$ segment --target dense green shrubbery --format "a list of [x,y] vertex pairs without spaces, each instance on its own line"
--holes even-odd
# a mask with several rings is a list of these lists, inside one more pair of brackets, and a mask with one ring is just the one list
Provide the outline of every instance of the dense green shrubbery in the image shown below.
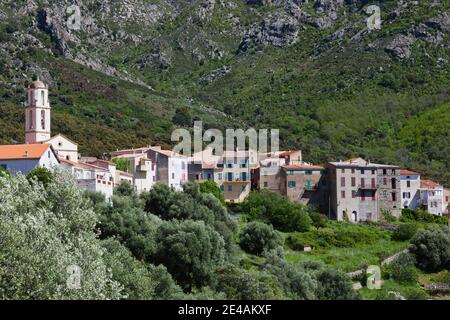
[[325,269],[317,272],[315,279],[318,281],[317,298],[321,300],[356,300],[361,298],[359,293],[353,289],[351,279],[344,273],[340,271],[333,269]]
[[415,265],[416,261],[415,257],[410,253],[403,252],[399,255],[396,260],[395,260],[386,266],[383,271],[390,277],[396,281],[402,283],[414,283],[417,279],[418,271]]
[[402,210],[400,221],[401,221],[405,222],[416,221],[428,223],[434,223],[443,225],[447,225],[449,220],[445,217],[436,215],[430,213],[425,210],[418,209],[414,210],[406,208]]
[[[74,181],[65,173],[56,171],[45,187],[34,179],[27,180],[24,176],[20,175],[8,178],[0,178],[0,243],[0,299],[116,299],[124,297],[120,283],[115,280],[108,271],[108,265],[103,256],[105,251],[94,230],[97,219],[95,214],[88,202],[84,200],[82,191],[76,187]],[[78,266],[82,273],[80,289],[74,290],[66,285],[69,278],[68,268]]]
[[314,299],[316,296],[318,288],[317,282],[313,276],[312,276],[304,270],[287,262],[284,258],[282,251],[280,249],[274,250],[265,253],[265,262],[261,268],[265,271],[277,277],[278,281],[286,296],[295,299],[303,299],[307,300]]
[[324,228],[326,227],[328,222],[328,218],[326,215],[315,212],[310,212],[310,214],[309,214],[312,221],[313,226],[317,228]]
[[47,168],[41,167],[37,167],[33,169],[26,175],[26,176],[29,181],[35,180],[41,183],[45,186],[46,186],[52,181],[53,177],[53,173],[49,170]]
[[253,190],[246,199],[240,206],[240,210],[247,215],[250,220],[259,220],[271,224],[278,230],[287,232],[300,231],[300,232],[309,230],[312,222],[309,216],[309,207],[293,202],[277,193],[271,192],[267,190],[263,190],[259,192]]
[[183,192],[176,192],[172,190],[167,186],[161,183],[157,183],[150,192],[144,193],[141,197],[144,204],[145,211],[156,215],[165,220],[177,219],[178,220],[191,220],[202,221],[211,226],[222,236],[225,241],[227,252],[231,254],[237,249],[233,239],[233,234],[237,227],[228,214],[227,210],[214,195],[200,192],[199,185],[191,182],[183,184]]
[[446,226],[441,228],[423,229],[418,231],[411,241],[409,251],[414,255],[417,262],[417,266],[426,271],[438,271],[444,268],[450,267],[450,231]]
[[200,221],[191,221],[193,220],[179,221],[174,220],[165,222],[158,228],[156,238],[157,248],[154,259],[157,264],[163,264],[182,287],[188,292],[195,287],[199,288],[213,284],[214,269],[222,265],[226,255],[224,239],[211,227]]
[[210,180],[208,180],[199,184],[200,190],[200,192],[205,193],[209,193],[215,196],[220,201],[223,206],[225,206],[225,200],[223,196],[223,194],[218,185]]
[[252,272],[232,265],[228,265],[218,269],[217,272],[218,282],[217,287],[217,291],[224,292],[228,299],[251,300],[281,299],[285,297],[279,284],[277,277],[263,272]]
[[416,234],[418,227],[413,223],[406,223],[399,225],[399,226],[394,232],[392,235],[392,239],[398,241],[402,241],[409,240]]
[[258,222],[249,222],[240,233],[239,238],[239,243],[242,249],[248,252],[253,254],[260,255],[265,251],[274,249],[279,246],[283,244],[283,240],[281,236],[278,232],[274,230],[272,226],[264,223]]
[[369,244],[377,241],[381,238],[388,238],[390,233],[376,228],[368,228],[363,226],[359,226],[351,224],[339,223],[333,222],[333,228],[326,228],[300,233],[293,233],[287,236],[286,241],[287,246],[294,250],[302,250],[306,246],[310,246],[318,248],[343,247],[353,247],[359,244]]

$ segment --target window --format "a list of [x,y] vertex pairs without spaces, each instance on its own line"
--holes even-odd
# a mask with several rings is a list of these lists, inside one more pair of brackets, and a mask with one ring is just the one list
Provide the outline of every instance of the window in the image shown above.
[[385,178],[383,178],[383,185],[387,185],[387,179]]
[[296,181],[288,181],[288,187],[291,188],[295,188],[296,186]]
[[410,181],[408,179],[407,184],[408,189],[410,186]]
[[306,170],[305,173],[307,175],[312,175],[312,171],[310,170]]
[[365,170],[363,169],[361,169],[361,174],[364,174],[365,172]]
[[233,182],[233,173],[231,172],[229,172],[227,177],[227,181],[231,182],[232,180]]
[[364,187],[365,185],[365,179],[363,178],[361,178],[361,186]]
[[345,173],[345,169],[343,167],[341,170],[341,173]]
[[356,178],[355,177],[351,177],[351,185],[353,188],[356,184]]
[[51,156],[50,155],[51,152],[49,150],[47,153],[48,158],[50,159]]
[[365,201],[365,192],[363,189],[361,192],[361,200],[364,201]]
[[172,179],[175,179],[175,175],[176,174],[172,173]]
[[153,180],[155,183],[156,180],[156,176],[153,176]]
[[375,201],[376,199],[376,191],[374,190],[372,190],[372,201]]
[[446,203],[447,202],[449,202],[449,197],[447,195],[445,198]]
[[33,115],[33,111],[31,109],[29,112],[29,129],[33,129],[34,127]]
[[391,187],[392,189],[396,189],[396,180],[397,179],[393,178],[391,180]]
[[185,162],[182,162],[181,164],[182,170],[185,170],[186,165]]
[[352,198],[356,198],[356,191],[353,190],[352,193]]
[[45,110],[42,110],[41,113],[41,127],[44,131],[45,129]]
[[396,201],[396,193],[394,192],[392,192],[392,201]]
[[375,188],[376,184],[375,182],[375,178],[372,178],[371,180],[371,184],[372,188]]
[[222,180],[222,173],[218,173],[218,180]]
[[62,141],[58,142],[58,146],[61,147],[62,146],[62,142],[60,142]]
[[351,170],[352,175],[353,174],[355,173],[355,169],[353,167]]
[[345,187],[345,177],[341,177],[341,187]]
[[387,170],[385,169],[383,169],[383,175],[386,175],[387,174]]
[[345,191],[341,191],[341,198],[345,198]]
[[376,170],[372,170],[372,173],[374,176],[376,172],[374,171]]
[[268,183],[266,180],[264,183],[264,188],[268,188]]
[[42,105],[43,104],[45,104],[44,92],[42,89],[41,94]]
[[231,192],[232,192],[232,187],[230,184],[228,187],[228,191]]
[[395,169],[392,169],[391,174],[393,175],[397,174],[396,173]]
[[243,181],[247,181],[247,174],[248,173],[244,172],[242,173],[241,174],[241,180]]
[[211,180],[211,173],[208,173],[207,175],[207,179],[210,180]]

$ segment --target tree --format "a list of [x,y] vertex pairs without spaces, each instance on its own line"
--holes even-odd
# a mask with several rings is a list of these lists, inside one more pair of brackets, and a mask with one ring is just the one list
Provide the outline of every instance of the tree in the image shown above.
[[76,187],[74,181],[68,173],[56,170],[45,188],[34,179],[28,180],[22,175],[15,176],[10,179],[0,179],[0,227],[1,231],[0,236],[0,299],[117,299],[122,297],[120,284],[113,279],[103,259],[105,251],[95,234],[96,215],[82,196],[82,191]]
[[126,197],[114,195],[112,199],[113,205],[100,215],[98,227],[100,228],[102,238],[115,237],[130,250],[137,259],[144,260],[150,263],[153,255],[156,249],[156,232],[157,226],[161,223],[159,218],[143,211],[136,203],[132,197]]
[[344,273],[340,271],[333,269],[328,268],[317,272],[316,277],[318,283],[317,298],[320,300],[353,300],[360,299],[360,295],[353,289],[351,279]]
[[52,180],[52,172],[46,168],[38,166],[31,170],[26,176],[29,181],[33,180],[33,179],[40,182],[41,183],[45,186],[47,186]]
[[449,266],[450,260],[450,232],[448,228],[444,227],[442,228],[422,229],[418,231],[411,241],[411,244],[409,250],[415,257],[417,264],[422,270],[429,271],[438,271]]
[[218,269],[217,272],[218,278],[217,291],[225,292],[227,299],[240,300],[267,300],[284,298],[284,295],[279,285],[277,278],[273,275],[268,274],[264,272],[251,272],[233,265],[228,265]]
[[398,241],[402,241],[409,240],[415,235],[417,231],[417,227],[416,224],[410,223],[405,223],[407,224],[402,224],[396,229],[392,235],[392,239]]
[[162,263],[186,292],[190,292],[193,287],[199,288],[209,285],[213,282],[213,270],[223,264],[225,253],[225,244],[222,237],[211,227],[200,221],[191,221],[193,220],[179,221],[174,220],[172,221],[166,221],[159,226],[156,237],[157,243],[157,249],[154,260],[156,264]]
[[244,227],[239,236],[240,241],[239,243],[242,249],[248,252],[253,254],[260,255],[266,250],[271,250],[283,244],[283,240],[281,236],[278,232],[274,230],[272,226],[264,223],[258,222],[251,222]]
[[151,274],[144,263],[134,258],[130,251],[116,240],[111,238],[102,241],[102,245],[106,250],[104,256],[105,263],[112,272],[112,278],[116,281],[122,284],[124,288],[123,293],[125,294],[126,298],[135,300],[140,299],[156,299],[155,288],[157,279],[153,279]]
[[317,288],[317,281],[309,274],[302,269],[289,263],[285,260],[283,251],[280,247],[279,249],[266,252],[264,256],[266,259],[262,266],[262,270],[276,277],[286,296],[295,299],[299,299],[306,300],[315,299]]
[[250,220],[259,220],[270,223],[278,230],[288,232],[299,231],[301,232],[309,230],[312,221],[309,215],[309,208],[301,204],[295,203],[284,197],[279,194],[265,190],[260,191],[252,191],[245,201],[240,206],[240,210],[245,213],[246,213]]
[[184,126],[191,126],[192,124],[192,118],[187,108],[178,108],[175,113],[172,119],[172,122],[177,125]]
[[126,196],[130,196],[137,197],[136,192],[132,184],[126,181],[121,181],[119,185],[116,188],[115,186],[114,193],[117,195]]
[[328,220],[327,216],[323,214],[320,214],[316,212],[311,212],[309,215],[312,221],[313,226],[317,228],[323,228],[327,226]]
[[410,253],[405,253],[400,254],[397,259],[392,262],[387,266],[385,271],[395,280],[401,283],[413,283],[417,280],[418,272],[415,266],[416,260],[414,256]]
[[130,172],[131,170],[131,163],[129,159],[125,158],[113,158],[111,161],[116,165],[116,169],[122,171],[126,172]]
[[221,191],[218,185],[212,181],[210,180],[208,180],[199,184],[200,188],[200,192],[214,195],[220,202],[224,207],[225,205],[225,200]]
[[10,175],[9,171],[8,171],[2,167],[0,165],[0,178],[3,177],[10,177]]

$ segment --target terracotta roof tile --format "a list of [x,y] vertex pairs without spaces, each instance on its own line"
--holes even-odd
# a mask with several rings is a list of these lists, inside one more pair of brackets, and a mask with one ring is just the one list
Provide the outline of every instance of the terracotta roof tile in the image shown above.
[[5,160],[28,159],[37,159],[41,158],[45,151],[46,151],[52,146],[49,144],[22,144],[20,145],[0,145],[0,160]]
[[407,170],[400,170],[400,174],[403,175],[421,175],[418,173],[413,171]]

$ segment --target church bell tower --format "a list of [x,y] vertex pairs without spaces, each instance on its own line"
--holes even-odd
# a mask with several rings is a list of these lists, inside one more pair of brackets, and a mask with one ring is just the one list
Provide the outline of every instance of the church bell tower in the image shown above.
[[27,101],[25,111],[25,143],[30,144],[43,142],[49,140],[51,136],[50,123],[51,125],[50,116],[50,106],[48,98],[48,86],[38,79],[30,84],[27,90]]

